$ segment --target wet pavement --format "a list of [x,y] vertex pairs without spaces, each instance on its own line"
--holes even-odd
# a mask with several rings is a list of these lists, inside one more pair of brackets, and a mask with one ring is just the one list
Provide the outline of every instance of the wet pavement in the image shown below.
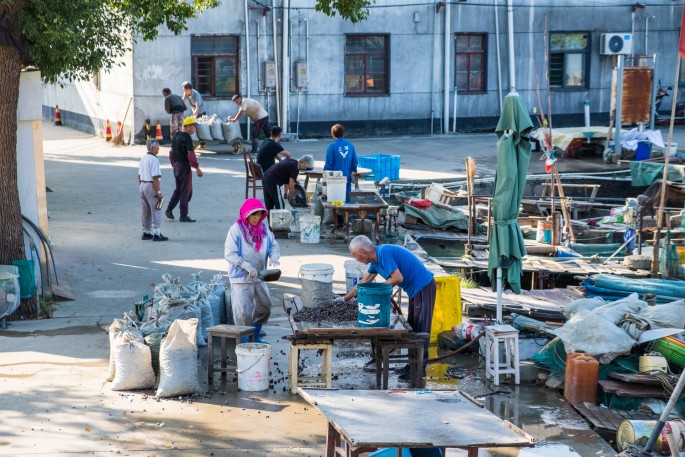
[[[203,269],[205,282],[215,273],[224,273],[223,241],[245,195],[243,157],[207,152],[199,159],[206,176],[195,180],[190,216],[199,220],[195,225],[163,220],[162,233],[171,239],[163,244],[140,240],[138,187],[136,183],[138,160],[145,154],[143,146],[113,147],[99,138],[45,123],[43,131],[50,232],[60,283],[71,288],[76,300],[58,303],[52,319],[11,322],[8,330],[0,331],[0,391],[2,418],[0,422],[0,456],[27,456],[127,455],[134,456],[316,456],[324,454],[326,421],[315,409],[287,391],[287,342],[281,338],[291,332],[281,302],[283,292],[299,293],[298,269],[305,263],[327,263],[334,266],[334,291],[342,292],[345,286],[344,261],[351,259],[341,238],[326,237],[319,245],[303,245],[297,240],[280,240],[282,277],[270,285],[273,305],[266,338],[272,344],[274,388],[259,393],[239,392],[232,378],[207,385],[206,350],[201,351],[200,379],[208,394],[192,398],[153,400],[154,391],[114,393],[106,381],[109,349],[106,326],[127,311],[167,273],[189,283],[190,274]],[[557,393],[538,386],[504,387],[504,393],[483,397],[487,408],[533,435],[539,441],[533,449],[481,451],[479,456],[613,456],[611,448],[597,436]],[[465,156],[476,157],[479,174],[491,174],[494,169],[496,136],[480,134],[353,140],[360,155],[382,153],[402,155],[400,177],[415,180],[447,180],[463,178]],[[375,374],[362,371],[370,348],[336,343],[333,387],[367,389],[375,387]],[[460,388],[473,396],[492,393],[472,359],[462,379],[446,379],[447,364],[430,366],[427,389]],[[321,165],[329,140],[284,144],[295,156],[312,152]],[[598,160],[566,160],[559,166],[577,170],[603,170],[615,168]],[[167,158],[168,146],[163,146],[160,156],[163,167],[162,191],[169,198],[174,185]],[[307,355],[308,370],[318,363],[315,355]],[[393,375],[389,387],[405,388]],[[531,161],[531,171],[541,169],[543,162]],[[450,451],[447,455],[466,455],[461,451]]]

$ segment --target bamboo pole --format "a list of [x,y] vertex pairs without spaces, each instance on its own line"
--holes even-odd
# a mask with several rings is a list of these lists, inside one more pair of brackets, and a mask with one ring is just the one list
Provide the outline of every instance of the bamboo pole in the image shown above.
[[661,190],[659,209],[657,215],[657,224],[653,239],[654,243],[652,259],[652,276],[658,276],[658,265],[659,243],[660,236],[665,204],[665,198],[667,187],[668,170],[671,145],[673,134],[676,109],[676,104],[678,92],[678,78],[680,73],[681,55],[678,51],[675,77],[675,81],[672,98],[672,106],[667,145],[665,150],[664,167]]

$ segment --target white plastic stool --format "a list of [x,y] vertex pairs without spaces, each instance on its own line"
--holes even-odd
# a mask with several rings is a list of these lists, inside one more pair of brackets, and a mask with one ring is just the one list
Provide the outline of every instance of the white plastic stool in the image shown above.
[[[500,375],[507,375],[514,374],[516,385],[520,383],[518,330],[509,325],[496,325],[486,327],[485,341],[486,371],[486,380],[493,376],[495,385],[499,387]],[[504,344],[504,365],[500,360],[500,343]]]

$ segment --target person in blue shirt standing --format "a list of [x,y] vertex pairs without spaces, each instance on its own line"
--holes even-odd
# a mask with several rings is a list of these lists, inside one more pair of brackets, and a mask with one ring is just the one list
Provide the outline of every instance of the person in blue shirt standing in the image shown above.
[[[385,283],[403,288],[409,298],[407,322],[411,325],[414,332],[425,334],[424,349],[424,363],[427,359],[433,313],[436,295],[436,284],[434,276],[412,252],[402,246],[394,245],[374,245],[369,238],[363,235],[359,235],[350,241],[349,250],[352,256],[358,261],[369,266],[368,271],[358,283],[367,283],[373,281],[378,274],[386,279]],[[357,295],[356,285],[342,299],[347,302]],[[399,379],[409,380],[410,376],[409,369],[406,367]]]
[[357,172],[357,158],[355,149],[352,143],[343,138],[345,130],[342,124],[334,124],[331,129],[331,133],[334,140],[327,148],[324,170],[342,171],[343,175],[347,177],[347,184],[346,193],[350,193],[353,174]]

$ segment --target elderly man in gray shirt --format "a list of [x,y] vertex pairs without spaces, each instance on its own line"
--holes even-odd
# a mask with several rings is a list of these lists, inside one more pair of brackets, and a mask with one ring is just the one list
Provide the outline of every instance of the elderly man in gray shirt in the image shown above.
[[[189,103],[192,110],[192,114],[197,118],[206,115],[206,111],[202,96],[197,90],[193,89],[192,84],[186,80],[182,85],[184,93],[182,100]],[[201,141],[197,149],[200,150],[204,149],[205,143]]]

